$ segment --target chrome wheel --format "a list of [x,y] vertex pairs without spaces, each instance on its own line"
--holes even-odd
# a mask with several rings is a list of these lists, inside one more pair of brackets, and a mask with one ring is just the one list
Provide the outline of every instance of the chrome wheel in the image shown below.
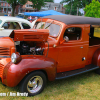
[[46,84],[46,77],[44,73],[40,71],[36,71],[32,73],[31,73],[24,78],[20,84],[20,91],[23,92],[27,92],[28,94],[28,96],[33,96],[38,94],[42,92]]
[[37,92],[42,88],[43,84],[43,79],[39,76],[35,76],[33,77],[29,80],[27,84],[27,88],[28,92],[32,93],[36,93]]

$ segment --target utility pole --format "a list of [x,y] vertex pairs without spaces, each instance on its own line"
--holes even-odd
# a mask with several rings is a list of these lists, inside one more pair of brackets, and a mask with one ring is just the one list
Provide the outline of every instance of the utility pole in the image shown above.
[[79,4],[77,4],[77,15],[78,17],[79,9]]
[[72,0],[71,0],[71,5],[70,14],[71,16],[72,8]]
[[79,10],[77,6],[77,8],[77,17],[78,15]]

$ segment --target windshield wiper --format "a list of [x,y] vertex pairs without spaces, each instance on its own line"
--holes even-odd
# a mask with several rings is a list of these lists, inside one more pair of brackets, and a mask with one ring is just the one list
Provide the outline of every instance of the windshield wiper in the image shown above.
[[46,29],[51,25],[53,21],[49,24],[49,25],[44,28],[45,29]]

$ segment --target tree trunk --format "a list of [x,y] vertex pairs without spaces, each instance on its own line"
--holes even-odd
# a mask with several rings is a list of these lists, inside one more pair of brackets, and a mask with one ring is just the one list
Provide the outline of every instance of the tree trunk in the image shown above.
[[15,14],[16,2],[12,3],[12,16],[16,15]]
[[16,15],[15,14],[15,7],[16,6],[12,5],[12,16]]

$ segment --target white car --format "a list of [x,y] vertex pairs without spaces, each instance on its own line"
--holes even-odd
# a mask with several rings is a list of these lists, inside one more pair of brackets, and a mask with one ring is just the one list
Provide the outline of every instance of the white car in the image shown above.
[[29,29],[33,28],[33,27],[32,23],[27,20],[20,18],[13,17],[7,16],[0,16],[0,36],[9,36],[10,34],[13,30],[22,29]]

